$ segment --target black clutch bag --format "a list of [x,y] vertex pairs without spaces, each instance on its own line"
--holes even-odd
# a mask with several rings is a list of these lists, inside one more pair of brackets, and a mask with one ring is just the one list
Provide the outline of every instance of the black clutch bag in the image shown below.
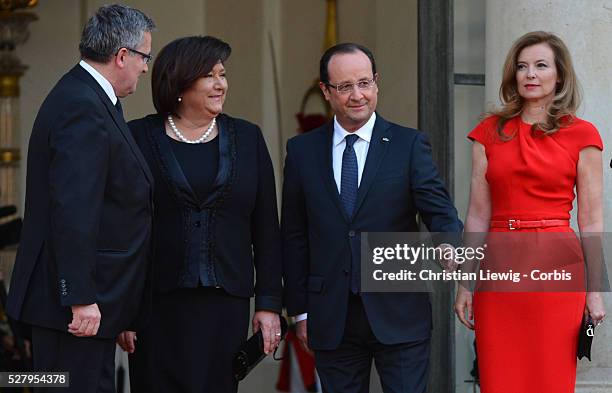
[[[233,372],[234,378],[238,381],[243,380],[253,368],[265,358],[263,336],[261,330],[260,330],[248,339],[240,348],[233,358]],[[281,341],[285,338],[287,331],[287,323],[284,317],[280,315],[281,335]],[[274,353],[276,355],[276,349]]]
[[577,358],[580,359],[586,357],[591,362],[591,348],[594,335],[595,326],[590,316],[583,317],[582,325],[580,331],[577,353]]

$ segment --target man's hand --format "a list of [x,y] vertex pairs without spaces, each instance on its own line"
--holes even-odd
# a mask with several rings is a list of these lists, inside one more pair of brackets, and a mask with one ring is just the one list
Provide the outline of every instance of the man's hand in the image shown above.
[[302,345],[308,352],[312,354],[312,351],[308,345],[307,321],[307,320],[308,319],[303,320],[296,323],[296,335]]
[[[442,255],[443,257],[441,261],[442,266],[444,270],[448,272],[452,272],[456,270],[458,266],[454,259],[455,252],[455,248],[451,245],[446,243],[441,243],[437,248],[442,250]],[[453,256],[446,259],[445,256]]]
[[100,325],[101,317],[102,316],[96,303],[88,305],[75,305],[71,306],[73,317],[72,321],[68,326],[68,332],[78,337],[90,337],[96,335]]
[[269,311],[256,311],[252,321],[253,333],[257,333],[261,328],[264,341],[264,353],[267,355],[273,352],[275,348],[280,344],[281,332],[279,315],[277,313]]
[[126,352],[132,354],[135,350],[135,341],[137,341],[136,332],[132,331],[122,331],[117,338],[117,344]]

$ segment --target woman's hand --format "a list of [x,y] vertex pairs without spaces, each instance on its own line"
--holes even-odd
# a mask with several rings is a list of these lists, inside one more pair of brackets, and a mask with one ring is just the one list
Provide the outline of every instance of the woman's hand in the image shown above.
[[596,326],[600,325],[603,321],[606,315],[603,299],[600,292],[588,292],[586,297],[586,301],[585,314],[588,314],[591,318]]
[[[473,311],[472,300],[473,296],[471,291],[465,288],[463,285],[459,284],[454,307],[455,312],[461,323],[469,329],[474,330],[473,319]],[[466,316],[466,310],[467,312],[467,319]]]
[[268,355],[273,352],[275,348],[279,345],[281,336],[280,319],[278,314],[274,312],[261,310],[263,311],[256,311],[253,317],[252,325],[253,329],[253,333],[257,333],[261,328],[264,341],[264,353]]
[[132,331],[123,331],[118,335],[117,340],[117,344],[126,352],[132,354],[135,350],[136,332]]

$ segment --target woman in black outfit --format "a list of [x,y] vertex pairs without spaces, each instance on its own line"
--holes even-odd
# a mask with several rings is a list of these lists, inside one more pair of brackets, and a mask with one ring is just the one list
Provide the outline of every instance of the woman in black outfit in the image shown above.
[[154,250],[152,317],[145,329],[136,333],[136,343],[132,333],[123,334],[119,341],[121,346],[130,352],[130,376],[132,392],[199,392],[237,392],[237,385],[232,376],[232,356],[247,337],[250,306],[249,298],[255,295],[255,312],[252,322],[254,331],[262,329],[266,352],[272,352],[280,340],[279,314],[282,304],[279,228],[273,166],[260,129],[254,124],[221,113],[228,86],[224,66],[231,51],[230,45],[209,36],[180,38],[170,43],[161,50],[153,66],[152,77],[153,100],[157,113],[128,123],[155,177]]

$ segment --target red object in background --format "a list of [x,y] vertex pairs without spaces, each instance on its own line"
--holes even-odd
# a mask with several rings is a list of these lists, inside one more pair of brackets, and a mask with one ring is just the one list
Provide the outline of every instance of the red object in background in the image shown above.
[[301,112],[296,114],[296,117],[298,121],[299,126],[299,130],[303,133],[314,129],[319,127],[326,123],[328,119],[325,115],[321,114],[305,114]]
[[325,99],[317,81],[315,80],[314,84],[308,89],[302,99],[300,110],[296,115],[299,126],[299,132],[304,133],[319,127],[326,123],[330,119],[329,115],[318,113],[307,114],[305,112],[308,101],[310,97],[318,98],[322,103],[326,111],[329,113],[330,109],[329,105]]
[[[287,334],[283,350],[283,359],[280,366],[280,371],[276,389],[281,392],[291,392],[291,382],[292,378],[291,371],[297,369],[292,367],[291,362],[295,359],[297,359],[302,381],[306,390],[310,392],[316,392],[317,390],[315,375],[315,366],[314,357],[303,348],[298,339],[294,331],[290,329]],[[290,356],[292,351],[296,356]]]

